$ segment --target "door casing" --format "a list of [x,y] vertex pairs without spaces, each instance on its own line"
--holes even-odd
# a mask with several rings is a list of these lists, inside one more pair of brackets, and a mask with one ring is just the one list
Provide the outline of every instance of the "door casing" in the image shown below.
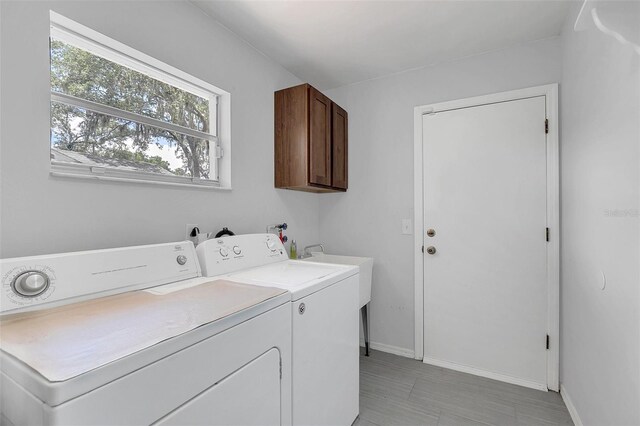
[[559,266],[560,231],[559,226],[559,137],[558,114],[558,83],[540,86],[415,107],[414,112],[414,240],[415,327],[415,359],[423,360],[424,350],[424,256],[423,250],[425,232],[423,220],[424,203],[423,196],[423,124],[422,117],[426,114],[541,96],[545,96],[545,100],[548,124],[547,143],[547,225],[550,230],[547,248],[547,269],[548,303],[547,332],[549,336],[549,348],[547,352],[547,389],[559,392],[559,285],[560,281]]

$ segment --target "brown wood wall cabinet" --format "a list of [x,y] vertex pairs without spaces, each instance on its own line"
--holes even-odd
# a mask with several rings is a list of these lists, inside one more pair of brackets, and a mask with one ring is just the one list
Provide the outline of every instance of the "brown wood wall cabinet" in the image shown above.
[[309,84],[303,84],[275,92],[275,187],[312,192],[329,192],[346,191],[348,186],[348,115],[346,111]]

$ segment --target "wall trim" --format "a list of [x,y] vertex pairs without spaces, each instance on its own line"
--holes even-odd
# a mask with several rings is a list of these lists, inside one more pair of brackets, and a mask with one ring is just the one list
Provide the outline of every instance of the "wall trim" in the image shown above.
[[423,357],[423,362],[427,364],[458,371],[503,382],[543,391],[548,391],[546,384],[539,383],[518,378],[511,376],[480,369],[464,365],[428,357]]
[[568,410],[572,420],[575,426],[583,426],[583,422],[581,420],[579,416],[576,408],[571,399],[569,394],[562,383],[560,386],[560,394]]
[[[408,358],[415,358],[415,353],[413,350],[396,346],[375,342],[370,342],[370,349],[376,350]],[[364,348],[364,340],[361,339],[360,346]]]
[[422,248],[424,243],[423,194],[423,172],[422,119],[423,115],[435,112],[540,96],[545,96],[546,111],[549,127],[547,138],[547,224],[551,231],[547,249],[547,281],[548,285],[547,318],[547,332],[551,341],[547,353],[547,388],[559,392],[559,342],[560,290],[559,255],[560,251],[559,190],[559,131],[558,108],[558,83],[546,85],[539,86],[420,106],[414,107],[414,301],[415,305],[414,318],[414,350],[416,359],[423,359],[424,355],[424,255]]

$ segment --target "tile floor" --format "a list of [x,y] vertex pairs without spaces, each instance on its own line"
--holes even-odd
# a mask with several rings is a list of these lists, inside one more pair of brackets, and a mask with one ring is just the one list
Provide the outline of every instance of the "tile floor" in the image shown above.
[[559,394],[554,392],[544,392],[425,364],[415,360],[373,350],[370,357],[360,356],[360,415],[354,426],[419,425],[464,426],[468,425],[527,426],[573,425],[567,409]]

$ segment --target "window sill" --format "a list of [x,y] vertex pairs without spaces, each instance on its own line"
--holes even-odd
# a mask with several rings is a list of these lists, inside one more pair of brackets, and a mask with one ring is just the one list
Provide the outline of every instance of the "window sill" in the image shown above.
[[67,164],[51,163],[50,175],[54,177],[103,181],[127,183],[138,183],[142,184],[210,190],[232,191],[231,186],[223,186],[217,181],[176,176],[167,177],[148,173],[113,170],[106,168],[99,168]]

